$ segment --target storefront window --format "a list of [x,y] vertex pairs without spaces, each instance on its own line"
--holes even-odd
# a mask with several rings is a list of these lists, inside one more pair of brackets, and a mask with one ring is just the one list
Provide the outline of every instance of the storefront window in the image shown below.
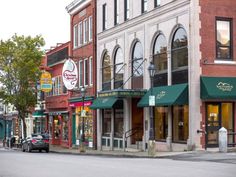
[[165,141],[167,137],[168,133],[168,108],[166,107],[155,107],[154,119],[155,125],[155,139],[157,140],[161,140]]
[[174,106],[173,109],[173,141],[176,142],[186,142],[188,138],[189,128],[189,112],[188,105],[183,105],[185,106]]
[[60,139],[61,133],[60,127],[61,125],[61,121],[58,116],[55,116],[53,121],[54,123],[54,139]]
[[124,117],[123,113],[123,109],[115,109],[115,113],[114,128],[114,137],[121,138],[123,137],[123,117]]
[[103,117],[102,115],[103,119],[103,131],[102,129],[103,136],[110,136],[111,130],[111,111],[113,110],[109,109],[104,109],[103,112]]
[[63,116],[62,119],[63,119],[62,126],[62,136],[63,140],[68,140],[68,116]]

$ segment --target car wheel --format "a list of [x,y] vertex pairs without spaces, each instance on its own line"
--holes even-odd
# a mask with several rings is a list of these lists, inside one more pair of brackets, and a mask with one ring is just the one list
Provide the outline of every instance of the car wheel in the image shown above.
[[49,151],[49,148],[45,150],[48,154]]
[[29,144],[28,143],[27,150],[29,152],[31,152],[31,148]]
[[42,151],[40,148],[39,152],[41,153]]

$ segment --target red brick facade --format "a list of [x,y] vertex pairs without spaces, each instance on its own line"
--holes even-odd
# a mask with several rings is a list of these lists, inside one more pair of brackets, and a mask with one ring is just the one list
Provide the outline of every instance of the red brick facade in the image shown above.
[[[236,62],[236,12],[236,1],[232,0],[223,0],[225,1],[217,0],[200,0],[200,5],[201,11],[200,16],[201,26],[200,33],[201,41],[200,50],[202,58],[201,57],[200,63],[202,71],[201,75],[205,76],[226,77],[236,77],[236,63],[232,63]],[[216,63],[216,18],[220,18],[227,18],[232,19],[232,42],[233,46],[232,49],[233,51],[231,63]],[[206,115],[206,102],[202,102],[201,108],[201,112],[203,116],[202,119],[201,125],[200,125],[203,130],[205,129]],[[202,136],[201,141],[202,146],[205,147],[205,136]],[[234,101],[234,120],[235,120],[236,110],[236,106]],[[234,130],[236,126],[236,120],[234,122]]]

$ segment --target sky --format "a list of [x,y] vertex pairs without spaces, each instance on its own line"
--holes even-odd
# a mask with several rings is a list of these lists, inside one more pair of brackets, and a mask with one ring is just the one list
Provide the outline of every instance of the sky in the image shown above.
[[42,35],[46,43],[43,49],[50,49],[50,47],[56,46],[57,43],[64,43],[70,41],[70,17],[65,8],[74,0],[0,0],[0,40],[6,40],[12,37],[15,33],[18,35],[30,36],[34,37],[37,35]]

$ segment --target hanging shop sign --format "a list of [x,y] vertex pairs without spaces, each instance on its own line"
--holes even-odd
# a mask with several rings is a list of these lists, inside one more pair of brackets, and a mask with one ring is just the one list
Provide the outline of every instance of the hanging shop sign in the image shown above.
[[63,82],[65,86],[68,90],[73,90],[71,89],[75,88],[78,78],[78,74],[77,67],[75,63],[72,59],[68,59],[64,64],[62,72],[62,76]]
[[45,71],[44,71],[41,76],[40,81],[40,85],[41,91],[46,92],[50,92],[52,89],[52,81],[51,74],[49,72]]

